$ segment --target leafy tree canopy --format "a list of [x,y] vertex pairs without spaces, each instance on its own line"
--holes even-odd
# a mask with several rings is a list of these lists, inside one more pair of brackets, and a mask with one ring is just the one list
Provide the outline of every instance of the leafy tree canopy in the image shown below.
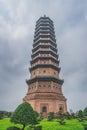
[[83,112],[86,117],[87,115],[87,107],[86,107]]
[[33,109],[29,103],[25,102],[21,104],[16,108],[16,109],[13,114],[11,118],[11,122],[22,124],[23,124],[23,130],[27,124],[29,124],[33,125],[37,123],[36,115],[34,111],[33,110]]
[[13,112],[1,111],[0,112],[0,119],[7,118],[5,117],[10,117],[12,113]]

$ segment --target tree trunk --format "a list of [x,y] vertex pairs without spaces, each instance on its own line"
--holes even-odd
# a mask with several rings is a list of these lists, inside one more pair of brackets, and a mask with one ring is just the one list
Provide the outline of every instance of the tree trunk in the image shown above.
[[24,124],[22,129],[20,130],[24,130],[25,126],[25,124]]

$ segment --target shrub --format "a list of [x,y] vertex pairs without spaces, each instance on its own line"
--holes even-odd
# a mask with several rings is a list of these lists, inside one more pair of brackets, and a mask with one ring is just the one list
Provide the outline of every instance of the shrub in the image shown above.
[[54,112],[49,112],[48,119],[48,121],[52,121],[54,118]]
[[38,126],[34,129],[37,130],[42,130],[42,126]]
[[58,121],[60,125],[65,125],[65,123],[64,118],[60,118],[62,119],[58,119],[60,120]]
[[42,130],[42,126],[37,126],[33,127],[31,126],[26,130]]
[[31,124],[33,127],[37,122],[37,120],[35,112],[34,113],[33,109],[29,103],[25,102],[21,104],[16,108],[16,109],[13,114],[11,118],[11,122],[14,122],[15,124],[19,123],[17,124],[22,124],[23,126],[22,130],[24,130],[25,126],[29,124]]
[[39,113],[35,111],[34,112],[37,118],[38,116],[39,118]]
[[78,113],[77,117],[80,122],[84,121],[84,118],[82,110],[79,110]]
[[86,124],[83,122],[82,124],[84,128],[84,130],[87,130],[87,124]]
[[8,127],[7,130],[20,130],[20,128],[14,126],[12,127]]
[[71,119],[72,118],[69,112],[66,112],[65,115],[66,120],[67,119]]
[[63,112],[62,110],[59,110],[58,115],[58,121],[60,125],[65,125],[64,117]]
[[87,130],[87,126],[84,126],[84,130]]
[[0,111],[0,119],[7,118],[7,117],[11,117],[12,112],[2,111]]
[[87,115],[87,107],[86,107],[83,112],[86,117]]

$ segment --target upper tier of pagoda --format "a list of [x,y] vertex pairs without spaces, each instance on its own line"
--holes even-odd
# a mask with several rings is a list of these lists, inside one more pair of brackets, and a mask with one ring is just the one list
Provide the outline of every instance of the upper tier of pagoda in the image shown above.
[[33,109],[39,113],[42,113],[47,115],[47,113],[52,112],[57,113],[61,108],[65,113],[67,110],[66,103],[66,99],[63,95],[62,90],[62,85],[64,81],[60,79],[59,75],[61,68],[60,70],[59,63],[59,58],[56,41],[55,34],[54,25],[52,20],[44,15],[44,17],[40,17],[37,21],[36,23],[34,36],[32,53],[31,58],[29,72],[30,70],[30,76],[29,80],[26,81],[28,85],[28,91],[26,95],[23,100],[29,102],[33,108]]
[[[43,78],[46,79],[47,77],[50,81],[50,79],[55,79],[56,82],[63,83],[63,81],[59,79],[59,74],[60,70],[58,56],[57,44],[56,43],[55,33],[53,21],[48,17],[47,18],[44,14],[44,17],[40,17],[39,20],[38,19],[36,23],[35,30],[33,44],[32,54],[31,56],[32,60],[30,61],[31,65],[31,67],[29,69],[31,74],[31,78],[27,81],[27,83],[31,83],[31,81],[34,81],[33,78],[35,79],[35,78],[39,80]],[[54,72],[49,74],[48,73],[50,72],[44,73],[46,72],[41,72],[42,70],[45,71],[47,71],[49,68],[51,72]],[[44,70],[42,69],[46,69]]]
[[32,60],[38,57],[38,56],[42,57],[41,56],[47,57],[52,56],[55,60],[58,59],[57,50],[56,46],[57,47],[56,43],[55,34],[53,22],[48,16],[47,18],[44,14],[44,17],[40,17],[38,21],[36,22],[35,33],[34,38],[34,42],[32,52]]

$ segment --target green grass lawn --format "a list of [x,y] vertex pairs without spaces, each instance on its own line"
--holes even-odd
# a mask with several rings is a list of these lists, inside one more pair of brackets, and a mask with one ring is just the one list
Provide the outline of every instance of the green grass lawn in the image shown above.
[[22,128],[22,125],[18,125],[20,124],[16,125],[10,122],[10,118],[5,118],[2,120],[0,120],[0,130],[6,130],[8,127],[13,126],[19,126],[17,127]]
[[[58,122],[56,121],[58,120],[51,121],[47,121],[47,119],[43,119],[40,123],[41,124],[37,124],[42,126],[42,130],[84,130],[84,128],[81,123],[77,120],[76,119],[70,120],[64,120],[66,121],[66,125],[64,126],[60,126]],[[5,129],[11,126],[19,126],[17,127],[22,128],[22,125],[18,124],[16,125],[12,123],[11,123],[9,118],[4,118],[6,119],[0,120],[0,130],[7,130]],[[28,126],[24,129],[27,130],[28,130]],[[86,121],[85,123],[87,123]]]

